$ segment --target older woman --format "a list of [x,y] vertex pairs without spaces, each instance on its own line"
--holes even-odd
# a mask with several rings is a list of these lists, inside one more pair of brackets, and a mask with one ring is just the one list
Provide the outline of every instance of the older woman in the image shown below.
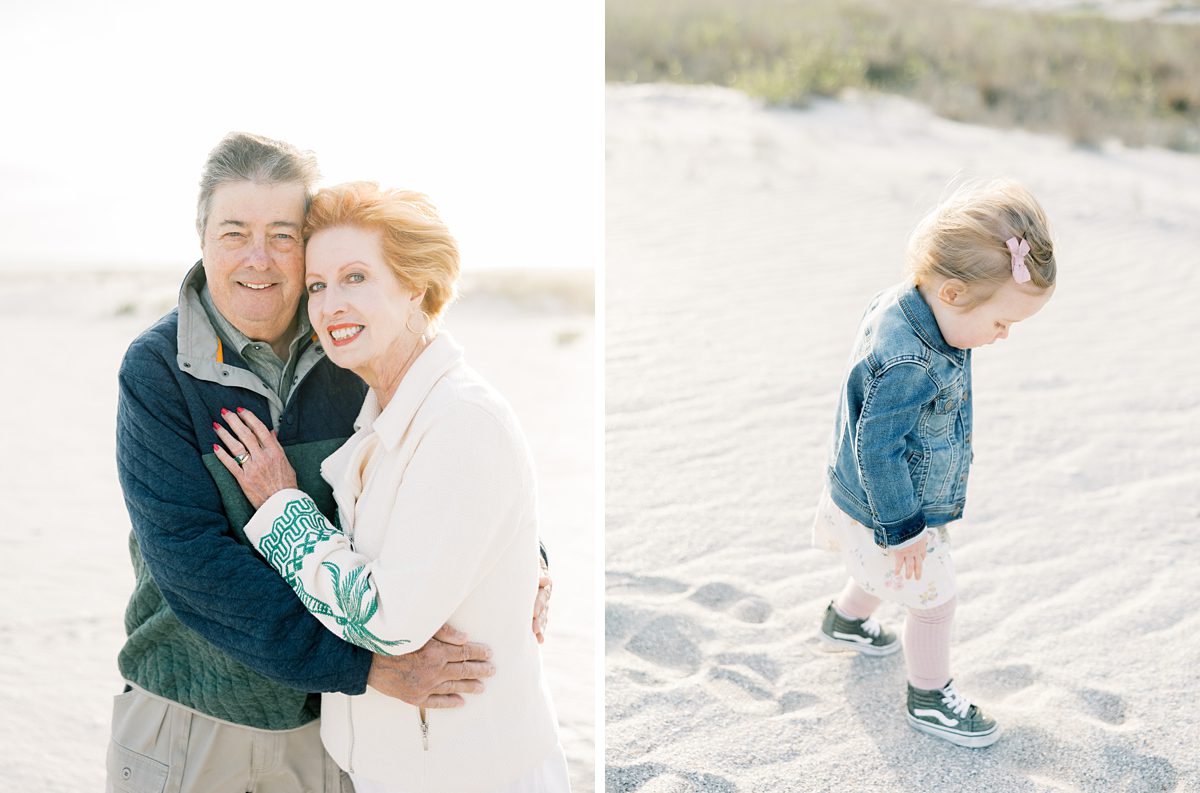
[[332,362],[361,376],[370,387],[353,436],[321,465],[338,505],[338,525],[332,527],[302,490],[272,433],[247,410],[224,414],[232,432],[218,431],[230,450],[217,452],[258,511],[244,530],[253,544],[285,578],[311,612],[345,640],[380,653],[399,654],[418,649],[447,621],[491,646],[497,674],[465,708],[427,711],[369,689],[362,695],[323,694],[321,737],[332,758],[353,776],[358,791],[567,791],[569,785],[553,707],[542,673],[538,643],[529,628],[528,606],[538,587],[534,473],[523,435],[509,405],[464,361],[461,347],[435,324],[456,289],[458,249],[431,205],[421,194],[385,190],[361,181],[324,190],[315,197],[306,222],[306,282],[310,320]]

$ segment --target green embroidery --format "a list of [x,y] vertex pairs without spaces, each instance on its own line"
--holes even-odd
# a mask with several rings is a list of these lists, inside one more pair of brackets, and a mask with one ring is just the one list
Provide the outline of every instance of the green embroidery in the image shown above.
[[307,609],[312,613],[336,618],[336,614],[328,605],[309,594],[304,588],[298,574],[306,556],[321,542],[332,538],[335,534],[311,499],[298,499],[287,503],[281,516],[274,521],[270,533],[263,538],[260,550],[266,559],[296,592]]
[[331,572],[336,600],[342,614],[338,614],[334,609],[305,590],[298,574],[307,556],[312,553],[318,543],[331,539],[340,533],[333,529],[311,499],[304,498],[287,502],[282,515],[273,522],[271,530],[261,541],[260,550],[269,563],[284,577],[311,613],[332,617],[343,628],[342,639],[380,654],[387,654],[387,647],[409,644],[409,640],[385,641],[374,635],[366,626],[378,609],[376,599],[370,595],[369,578],[364,574],[365,566],[359,566],[350,571],[343,581],[339,567],[330,561],[321,564]]
[[368,576],[363,574],[366,567],[360,566],[350,570],[343,581],[338,566],[331,562],[325,562],[321,565],[329,570],[332,575],[336,599],[345,617],[334,616],[339,625],[343,625],[343,639],[357,645],[381,654],[388,654],[386,647],[408,644],[408,640],[385,641],[376,636],[367,629],[366,625],[376,612],[378,607],[376,599],[371,595]]

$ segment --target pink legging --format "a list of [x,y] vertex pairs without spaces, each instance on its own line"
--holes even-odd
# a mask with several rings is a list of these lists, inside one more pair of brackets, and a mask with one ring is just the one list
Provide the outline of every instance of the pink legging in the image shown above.
[[[909,607],[903,635],[903,647],[908,673],[908,680],[916,688],[927,690],[939,689],[949,681],[949,639],[957,599],[955,595],[949,601],[930,609],[916,609]],[[847,617],[854,619],[867,619],[882,601],[864,590],[849,578],[846,586],[836,599],[835,608]]]

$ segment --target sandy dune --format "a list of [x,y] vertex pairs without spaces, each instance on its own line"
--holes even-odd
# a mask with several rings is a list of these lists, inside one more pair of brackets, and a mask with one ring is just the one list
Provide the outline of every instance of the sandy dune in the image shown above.
[[[129,523],[116,479],[113,445],[117,367],[129,340],[174,304],[178,278],[175,274],[0,274],[0,311],[21,341],[10,348],[0,398],[8,453],[0,456],[0,485],[8,519],[2,531],[6,571],[0,579],[0,705],[0,789],[16,791],[102,791],[112,695],[121,690],[115,659],[124,637],[121,619],[133,583],[126,546]],[[594,790],[595,604],[595,392],[593,316],[552,295],[579,293],[591,274],[572,280],[554,276],[550,299],[517,301],[493,288],[501,276],[490,273],[481,287],[449,311],[447,325],[464,345],[469,361],[507,396],[521,420],[539,468],[542,533],[552,555],[556,583],[544,660],[556,702],[575,792]],[[520,276],[535,292],[536,276]]]
[[[1200,615],[1200,379],[1191,363],[1200,334],[1200,158],[1157,150],[1081,150],[1058,138],[954,124],[892,97],[818,103],[804,111],[769,110],[733,91],[697,87],[609,86],[607,95],[606,538],[606,779],[610,791],[854,791],[1200,791]],[[813,636],[820,613],[845,578],[835,557],[809,547],[809,532],[843,365],[858,317],[872,293],[898,280],[906,234],[955,175],[1017,177],[1041,198],[1056,230],[1060,288],[1046,310],[974,357],[977,447],[966,519],[952,529],[961,595],[951,663],[961,690],[995,712],[1007,735],[990,750],[966,750],[914,733],[902,719],[903,658],[870,659],[820,652]],[[879,616],[897,626],[902,612],[886,605]]]
[[1200,21],[1200,4],[1193,0],[969,0],[979,5],[1003,6],[1046,13],[1086,14],[1094,13],[1122,20],[1150,19],[1156,21],[1171,23],[1194,23]]

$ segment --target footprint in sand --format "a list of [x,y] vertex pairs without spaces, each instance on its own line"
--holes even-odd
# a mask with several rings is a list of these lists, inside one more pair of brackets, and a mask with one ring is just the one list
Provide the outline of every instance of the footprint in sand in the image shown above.
[[630,766],[607,765],[605,771],[605,793],[630,793],[634,790],[643,793],[736,793],[737,787],[727,778],[713,774],[674,770],[664,765],[656,763],[646,763]]
[[685,591],[688,586],[684,583],[670,578],[655,576],[645,576],[611,570],[606,572],[606,589],[610,594],[625,591],[635,591],[640,593],[661,594],[675,594]]
[[[1132,746],[1116,742],[1092,746],[1083,746],[1063,741],[1050,732],[1031,726],[1016,723],[1006,725],[1004,734],[998,746],[1000,767],[1054,789],[1080,790],[1084,793],[1145,793],[1177,790],[1179,773],[1170,762],[1163,757],[1142,755]],[[987,789],[985,777],[975,781]],[[1077,762],[1081,756],[1087,757],[1089,762]]]
[[708,670],[705,683],[713,695],[730,707],[741,712],[774,715],[792,713],[809,707],[819,702],[819,697],[802,691],[788,691],[776,696],[773,685],[781,675],[780,665],[776,660],[765,654],[735,653],[721,653],[711,659],[716,665]]
[[712,610],[727,611],[736,618],[747,623],[761,624],[768,619],[772,611],[771,605],[761,598],[749,594],[729,584],[720,582],[711,582],[701,586],[689,596],[690,599]]
[[675,615],[665,615],[656,618],[640,628],[625,645],[630,652],[652,663],[692,674],[699,669],[702,658],[702,654],[696,642],[701,632],[689,619]]
[[1077,693],[1083,703],[1085,710],[1092,716],[1106,723],[1113,725],[1119,725],[1124,723],[1126,715],[1126,704],[1123,698],[1118,695],[1096,689],[1079,689]]
[[[690,674],[699,670],[701,655],[697,642],[702,632],[687,618],[674,615],[653,616],[655,610],[620,602],[617,598],[622,594],[677,594],[689,588],[684,583],[665,577],[636,575],[619,571],[610,571],[605,575],[609,598],[605,610],[605,638],[606,652],[621,646],[635,655],[661,667]],[[644,680],[656,680],[651,675],[645,675]]]
[[780,672],[779,662],[770,656],[759,653],[721,653],[714,656],[713,661],[720,665],[744,666],[766,679],[773,682],[778,679]]
[[638,670],[631,670],[626,673],[629,680],[634,683],[646,687],[654,688],[664,686],[668,683],[668,681],[649,673]]
[[993,696],[1006,696],[1025,689],[1035,682],[1037,675],[1031,666],[1024,664],[1018,664],[998,667],[991,670],[982,672],[978,677],[982,687]]
[[[980,675],[980,680],[983,689],[993,696],[1006,696],[1022,690],[1033,684],[1038,676],[1031,666],[1022,664],[998,667]],[[1091,688],[1083,688],[1075,691],[1081,702],[1086,713],[1095,718],[1108,724],[1117,725],[1123,724],[1126,718],[1126,703],[1122,697],[1113,693]]]
[[811,706],[816,704],[821,700],[817,696],[806,692],[798,691],[790,691],[784,693],[778,700],[780,707],[782,713],[791,713]]
[[747,698],[768,707],[758,707],[753,710],[776,710],[774,693],[756,682],[750,677],[735,670],[723,667],[713,667],[708,670],[707,677],[710,688],[718,698],[728,703]]
[[1104,785],[1093,789],[1106,791],[1118,790],[1130,793],[1150,793],[1154,791],[1172,791],[1176,789],[1179,781],[1178,771],[1166,758],[1142,755],[1133,749],[1113,744],[1104,747],[1101,752],[1101,759],[1105,767],[1098,775]]
[[[779,663],[766,654],[727,652],[708,658],[699,646],[708,632],[689,617],[668,613],[648,618],[645,611],[611,600],[606,606],[606,649],[622,646],[632,654],[658,667],[672,677],[693,675],[707,665],[703,682],[715,698],[739,710],[767,714],[791,711],[807,705],[802,697],[782,701],[772,689],[780,674]],[[768,619],[772,610],[766,601],[729,584],[710,581],[689,594],[688,599],[712,611],[752,624],[760,624]],[[640,576],[618,572],[609,572],[608,593],[636,591],[667,595],[686,590],[686,585],[668,578]],[[654,685],[666,682],[644,670],[632,679],[641,684]]]
[[632,629],[632,625],[636,617],[633,609],[618,603],[610,601],[605,604],[605,618],[604,623],[606,651],[613,649],[626,639]]
[[[794,701],[784,702],[775,692],[772,684],[779,678],[780,672],[778,661],[762,653],[719,653],[711,659],[714,665],[707,670],[706,684],[713,696],[737,711],[767,715],[798,709],[801,705]],[[725,582],[708,582],[697,588],[688,599],[712,611],[723,613],[748,624],[763,624],[770,616],[773,608],[764,600]]]

